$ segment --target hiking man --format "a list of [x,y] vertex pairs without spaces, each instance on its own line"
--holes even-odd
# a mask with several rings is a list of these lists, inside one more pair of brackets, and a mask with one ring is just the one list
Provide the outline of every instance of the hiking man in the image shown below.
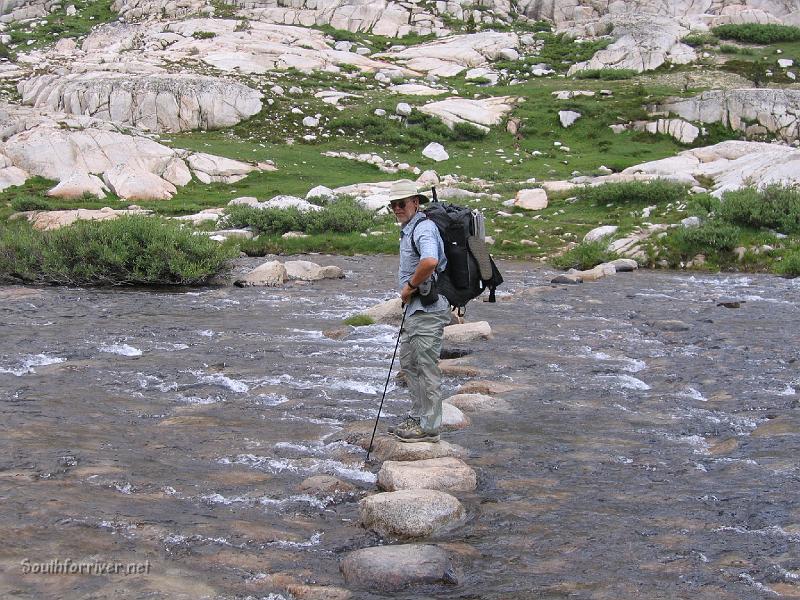
[[445,269],[447,261],[438,227],[419,210],[420,204],[428,201],[427,197],[417,192],[416,184],[404,178],[393,183],[390,190],[390,207],[401,227],[399,276],[400,296],[406,312],[405,323],[400,335],[400,360],[412,401],[410,413],[401,423],[388,429],[403,442],[438,442],[442,416],[441,373],[438,364],[442,344],[444,327],[450,323],[451,317],[449,301],[435,290],[436,275]]

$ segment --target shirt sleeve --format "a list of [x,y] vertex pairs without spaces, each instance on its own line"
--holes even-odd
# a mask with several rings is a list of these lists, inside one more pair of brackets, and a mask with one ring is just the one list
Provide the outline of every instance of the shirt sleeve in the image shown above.
[[438,229],[434,223],[426,219],[418,225],[414,232],[414,240],[417,246],[421,258],[433,258],[440,261],[440,254],[439,250],[440,242],[440,237],[438,233]]

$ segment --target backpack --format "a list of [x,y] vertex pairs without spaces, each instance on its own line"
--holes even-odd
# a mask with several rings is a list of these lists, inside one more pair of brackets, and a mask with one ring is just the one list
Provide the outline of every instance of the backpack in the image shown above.
[[[503,283],[503,278],[488,252],[485,242],[483,214],[478,211],[450,204],[439,202],[434,187],[433,192],[433,202],[421,211],[431,221],[436,225],[443,241],[447,263],[446,268],[438,274],[436,281],[439,293],[447,298],[451,306],[463,314],[468,301],[481,295],[485,289],[489,289],[488,302],[495,302],[495,289]],[[415,254],[420,254],[413,237],[414,231],[421,220],[413,226],[411,233],[411,243]]]

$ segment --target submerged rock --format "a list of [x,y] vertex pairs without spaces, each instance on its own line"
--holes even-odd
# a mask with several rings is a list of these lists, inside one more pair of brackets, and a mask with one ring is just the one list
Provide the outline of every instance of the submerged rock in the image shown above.
[[404,489],[431,489],[445,491],[473,491],[477,485],[476,475],[473,469],[461,460],[453,457],[446,457],[409,462],[385,461],[378,474],[378,485],[382,490],[393,491]]
[[449,553],[435,545],[421,544],[406,544],[366,548],[352,552],[345,557],[339,565],[347,585],[353,586],[380,592],[395,592],[413,585],[424,584],[457,584],[458,579]]
[[306,478],[299,485],[297,490],[313,495],[326,495],[347,494],[356,491],[356,487],[333,476],[329,475],[317,475]]
[[425,490],[404,490],[376,494],[360,500],[360,519],[363,526],[374,531],[383,536],[424,537],[429,536],[446,527],[451,526],[462,518],[465,512],[461,503],[453,496],[444,492],[424,489]]

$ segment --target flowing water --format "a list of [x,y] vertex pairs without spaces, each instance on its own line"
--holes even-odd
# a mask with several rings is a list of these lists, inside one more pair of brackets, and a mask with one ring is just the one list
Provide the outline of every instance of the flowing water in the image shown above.
[[[348,278],[280,289],[232,287],[174,291],[0,287],[0,595],[4,598],[289,598],[282,583],[289,580],[344,587],[337,563],[347,551],[397,540],[383,540],[359,527],[357,498],[315,497],[299,491],[298,484],[312,474],[332,474],[368,492],[375,489],[377,466],[364,466],[364,450],[337,439],[348,424],[375,417],[397,332],[386,324],[362,327],[340,342],[321,335],[347,315],[391,297],[397,258],[318,257],[316,262],[342,265]],[[552,273],[521,263],[504,263],[505,293],[496,304],[473,302],[467,320],[489,320],[495,338],[451,351],[472,352],[461,360],[486,371],[482,378],[515,386],[504,396],[515,412],[475,414],[471,428],[444,435],[468,450],[467,462],[478,471],[478,490],[459,496],[469,513],[466,523],[436,538],[457,556],[460,584],[397,592],[396,598],[735,598],[800,597],[800,380],[799,357],[800,281],[763,276],[626,273],[581,286],[548,286]],[[149,573],[111,576],[24,573],[23,564],[64,560],[149,563]],[[404,414],[406,390],[391,383],[384,415]],[[469,380],[447,376],[445,396]],[[376,597],[356,590],[353,598]]]

